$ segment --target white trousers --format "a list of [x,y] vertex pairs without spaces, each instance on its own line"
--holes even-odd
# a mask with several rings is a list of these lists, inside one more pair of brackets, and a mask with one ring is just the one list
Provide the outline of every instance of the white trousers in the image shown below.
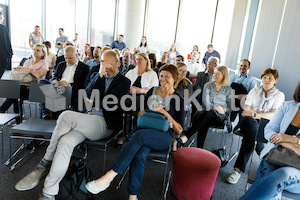
[[58,194],[59,188],[59,184],[62,179],[67,171],[72,153],[74,148],[79,144],[85,140],[86,138],[93,141],[103,139],[109,137],[113,132],[113,130],[108,130],[104,117],[93,115],[84,114],[76,112],[70,111],[65,111],[58,118],[56,126],[52,135],[50,143],[48,147],[44,156],[44,159],[52,161],[51,167],[49,173],[46,178],[44,184],[43,192],[50,195],[54,195]]

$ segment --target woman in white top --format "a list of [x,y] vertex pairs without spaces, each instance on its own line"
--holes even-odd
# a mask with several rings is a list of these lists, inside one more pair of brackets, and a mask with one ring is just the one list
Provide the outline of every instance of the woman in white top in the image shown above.
[[30,33],[29,38],[29,45],[31,48],[32,50],[33,48],[36,44],[43,44],[41,43],[45,41],[43,36],[40,31],[40,26],[36,25],[34,31],[35,32]]
[[51,52],[50,51],[51,47],[51,43],[48,41],[46,41],[42,43],[45,45],[45,46],[47,50],[47,56],[46,60],[48,63],[48,67],[50,72],[50,76],[52,74],[54,65],[55,65],[56,55]]
[[140,53],[137,55],[136,62],[136,67],[133,69],[127,72],[125,76],[130,79],[131,83],[130,93],[143,94],[147,93],[149,89],[153,87],[154,86],[158,86],[158,78],[156,73],[151,69],[151,65],[148,56],[144,53]]
[[[262,86],[258,88],[253,88],[249,93],[245,102],[244,110],[242,113],[242,117],[239,122],[237,126],[241,129],[241,133],[243,136],[242,145],[241,145],[238,157],[234,166],[234,170],[230,176],[226,179],[229,183],[233,184],[237,183],[240,177],[240,173],[245,171],[246,166],[254,147],[255,139],[256,135],[259,125],[258,121],[262,118],[271,119],[276,109],[283,103],[285,99],[285,95],[275,87],[275,85],[278,79],[278,70],[269,68],[263,71],[261,75],[262,82]],[[262,143],[258,143],[256,151],[259,156],[264,145]]]
[[143,36],[141,39],[140,45],[139,45],[138,49],[140,52],[141,53],[147,53],[148,47],[147,40],[146,36]]

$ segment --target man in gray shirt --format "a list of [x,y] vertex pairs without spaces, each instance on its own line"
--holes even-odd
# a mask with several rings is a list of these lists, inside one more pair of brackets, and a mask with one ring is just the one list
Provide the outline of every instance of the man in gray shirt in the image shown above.
[[56,38],[56,42],[55,46],[58,50],[57,49],[57,54],[60,53],[58,52],[63,50],[63,47],[64,43],[68,41],[68,37],[66,36],[64,36],[64,30],[63,28],[59,28],[58,34],[59,32],[60,37]]

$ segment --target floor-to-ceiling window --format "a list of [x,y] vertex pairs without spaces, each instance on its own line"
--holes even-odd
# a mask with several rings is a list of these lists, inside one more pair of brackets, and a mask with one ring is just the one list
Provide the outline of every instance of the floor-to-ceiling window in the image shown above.
[[[11,33],[11,41],[13,48],[14,57],[13,58],[13,63],[15,59],[18,61],[25,57],[29,57],[31,54],[31,49],[29,45],[29,34],[34,31],[34,27],[37,25],[41,25],[42,7],[41,1],[33,0],[24,1],[22,0],[14,0],[10,2],[10,13],[11,19],[10,17]],[[30,4],[30,11],[27,9],[23,10],[28,7]]]
[[76,27],[75,29],[78,34],[78,40],[79,48],[79,52],[84,52],[84,48],[86,42],[87,44],[87,40],[88,20],[88,14],[89,16],[88,9],[88,5],[87,0],[76,0]]
[[206,47],[211,41],[212,32],[215,13],[216,5],[217,0],[181,0],[181,9],[178,27],[177,38],[177,45],[180,50],[180,53],[187,58],[187,54],[191,53],[192,49],[194,45],[198,45],[202,58],[206,50]]
[[73,40],[74,39],[75,29],[75,25],[74,27],[75,21],[75,1],[71,0],[63,0],[65,1],[57,0],[46,0],[46,40],[52,42],[52,47],[53,45],[52,51],[55,52],[54,48],[55,44],[56,38],[59,37],[58,31],[59,27],[64,29],[64,35],[67,36],[69,41]]
[[154,52],[158,56],[160,55],[159,51],[168,51],[172,43],[174,43],[176,26],[177,17],[179,1],[177,0],[163,0],[165,1],[157,0],[149,0],[148,14],[146,24],[146,31],[145,35],[147,36],[149,47],[153,53]]
[[115,11],[115,0],[93,0],[92,3],[92,12],[91,33],[91,45],[96,46],[103,46],[107,44],[111,44],[113,40],[114,21]]

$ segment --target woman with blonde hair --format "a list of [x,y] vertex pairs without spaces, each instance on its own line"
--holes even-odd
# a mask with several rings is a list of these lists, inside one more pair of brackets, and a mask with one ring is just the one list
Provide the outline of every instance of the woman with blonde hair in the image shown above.
[[[48,68],[48,62],[46,61],[47,55],[47,50],[45,46],[41,44],[38,44],[34,46],[33,51],[33,58],[25,61],[24,65],[16,67],[15,69],[28,69],[31,74],[42,79],[44,79],[46,74],[49,69]],[[16,99],[6,99],[4,103],[0,106],[0,113],[2,112],[6,112],[13,103],[14,105],[14,111],[15,113],[19,113],[19,108],[18,103]],[[23,101],[23,99],[29,98],[28,97],[29,93],[29,89],[27,86],[21,85],[20,91],[20,95],[21,105]],[[21,115],[19,116],[22,116],[22,112],[21,110]]]
[[213,77],[211,82],[207,82],[204,86],[202,96],[203,94],[203,103],[202,110],[195,114],[195,116],[192,120],[192,125],[190,129],[183,133],[185,134],[176,140],[182,147],[186,141],[195,133],[198,132],[197,141],[197,148],[203,148],[204,143],[209,127],[214,125],[218,125],[223,122],[231,111],[231,92],[232,90],[229,85],[229,75],[228,70],[226,66],[219,66],[214,69]]
[[131,83],[130,93],[143,94],[147,93],[149,89],[153,87],[154,86],[158,86],[158,79],[157,75],[151,68],[151,64],[147,54],[143,53],[138,53],[136,59],[136,67],[133,69],[127,72],[125,76],[129,79],[130,79]]

